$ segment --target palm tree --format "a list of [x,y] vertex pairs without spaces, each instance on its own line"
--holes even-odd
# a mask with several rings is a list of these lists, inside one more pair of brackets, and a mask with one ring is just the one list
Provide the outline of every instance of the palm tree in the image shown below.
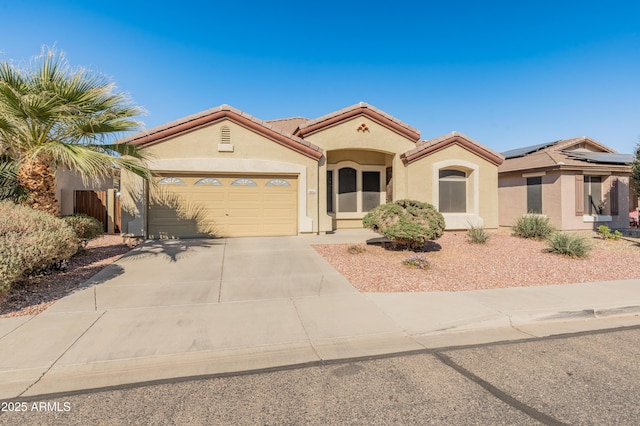
[[111,174],[117,168],[128,170],[146,179],[151,175],[145,164],[143,154],[135,147],[124,144],[116,144],[111,141],[118,133],[140,129],[141,123],[134,118],[144,113],[141,108],[133,105],[125,93],[114,93],[115,86],[103,76],[80,69],[71,69],[63,54],[50,50],[44,51],[32,66],[20,69],[9,62],[0,62],[0,150],[17,165],[17,183],[29,192],[25,205],[59,216],[59,207],[55,197],[55,172],[60,167],[75,171],[87,182]]

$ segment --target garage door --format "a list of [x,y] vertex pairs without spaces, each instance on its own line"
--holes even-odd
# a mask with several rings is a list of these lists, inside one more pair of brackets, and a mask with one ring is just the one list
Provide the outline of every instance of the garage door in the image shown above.
[[192,238],[212,236],[273,236],[297,234],[297,177],[282,175],[187,175],[174,174],[161,176],[157,181],[157,186],[151,190],[148,215],[148,238]]

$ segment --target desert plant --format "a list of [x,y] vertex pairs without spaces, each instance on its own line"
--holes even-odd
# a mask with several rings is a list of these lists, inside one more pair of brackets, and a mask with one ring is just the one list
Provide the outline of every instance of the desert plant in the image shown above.
[[597,230],[597,232],[601,237],[603,239],[609,239],[618,240],[621,238],[622,234],[621,232],[617,230],[611,233],[611,229],[606,225],[600,225]]
[[443,216],[430,204],[418,201],[404,199],[378,206],[363,217],[363,225],[383,235],[390,240],[395,247],[407,247],[411,249],[419,249],[423,248],[427,240],[436,240],[444,234],[445,222]]
[[469,223],[467,231],[467,238],[470,243],[479,244],[484,244],[489,240],[489,235],[486,231],[482,226],[476,226]]
[[12,283],[19,278],[28,274],[45,270],[68,259],[77,252],[79,242],[73,230],[62,220],[45,213],[30,208],[17,205],[9,201],[1,201],[0,206],[0,294],[8,291]]
[[577,258],[582,258],[587,257],[592,247],[586,237],[582,235],[574,233],[567,233],[559,232],[552,235],[547,241],[548,251],[554,253]]
[[424,255],[420,254],[415,254],[403,260],[402,263],[403,265],[418,269],[429,269],[431,265],[430,261]]
[[95,218],[84,214],[73,214],[75,215],[64,216],[63,219],[74,231],[80,242],[80,246],[84,248],[90,240],[95,238],[103,234],[104,230],[103,224]]
[[86,181],[111,174],[115,168],[130,171],[144,178],[150,178],[150,172],[143,161],[144,157],[140,149],[128,144],[107,143],[121,133],[138,129],[141,123],[134,118],[143,113],[143,109],[134,105],[125,93],[114,93],[115,86],[106,77],[81,69],[72,69],[62,54],[51,50],[45,50],[35,63],[20,68],[10,61],[0,62],[0,144],[4,149],[4,154],[15,162],[17,184],[27,192],[25,204],[57,216],[61,213],[55,197],[55,172],[59,166],[75,171]]
[[366,252],[366,247],[363,246],[363,245],[353,244],[355,245],[350,245],[347,249],[348,253],[353,254],[360,254]]
[[548,218],[540,215],[532,214],[527,214],[518,218],[516,222],[512,227],[513,234],[518,237],[540,240],[550,237],[555,231],[549,222]]

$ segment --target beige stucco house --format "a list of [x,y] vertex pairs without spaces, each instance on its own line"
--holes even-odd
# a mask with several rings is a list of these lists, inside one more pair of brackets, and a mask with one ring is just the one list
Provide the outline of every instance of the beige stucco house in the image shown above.
[[629,224],[629,179],[631,171],[630,163],[634,161],[633,155],[620,154],[595,140],[585,137],[570,139],[516,149],[502,153],[506,159],[499,167],[499,210],[500,226],[512,226],[518,217],[528,213],[541,214],[547,216],[554,227],[561,230],[592,230],[604,224],[612,228],[627,228]]
[[123,171],[122,183],[123,228],[126,233],[154,238],[177,238],[213,235],[220,236],[292,235],[330,232],[337,229],[362,227],[362,218],[369,210],[388,201],[409,198],[431,203],[443,213],[448,229],[465,229],[471,224],[492,228],[498,228],[498,166],[504,161],[502,156],[465,135],[455,132],[430,140],[421,140],[419,130],[366,103],[359,103],[315,119],[298,117],[264,121],[226,105],[211,109],[131,136],[120,141],[142,147],[149,157],[149,167],[157,173],[157,179],[148,185]]

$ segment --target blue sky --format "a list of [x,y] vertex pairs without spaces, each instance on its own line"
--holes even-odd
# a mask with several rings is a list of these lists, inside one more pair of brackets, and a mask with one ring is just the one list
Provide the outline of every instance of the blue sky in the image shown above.
[[0,0],[0,60],[25,61],[38,54],[44,44],[64,51],[70,63],[107,74],[149,114],[142,118],[148,128],[226,103],[262,119],[302,116],[314,118],[363,100],[419,129],[424,140],[457,130],[498,151],[565,138],[587,135],[621,152],[631,153],[640,138],[640,1],[576,1],[494,2],[467,1],[449,2],[273,1],[265,2],[194,1],[179,3],[120,1],[98,2],[65,0],[35,1]]

